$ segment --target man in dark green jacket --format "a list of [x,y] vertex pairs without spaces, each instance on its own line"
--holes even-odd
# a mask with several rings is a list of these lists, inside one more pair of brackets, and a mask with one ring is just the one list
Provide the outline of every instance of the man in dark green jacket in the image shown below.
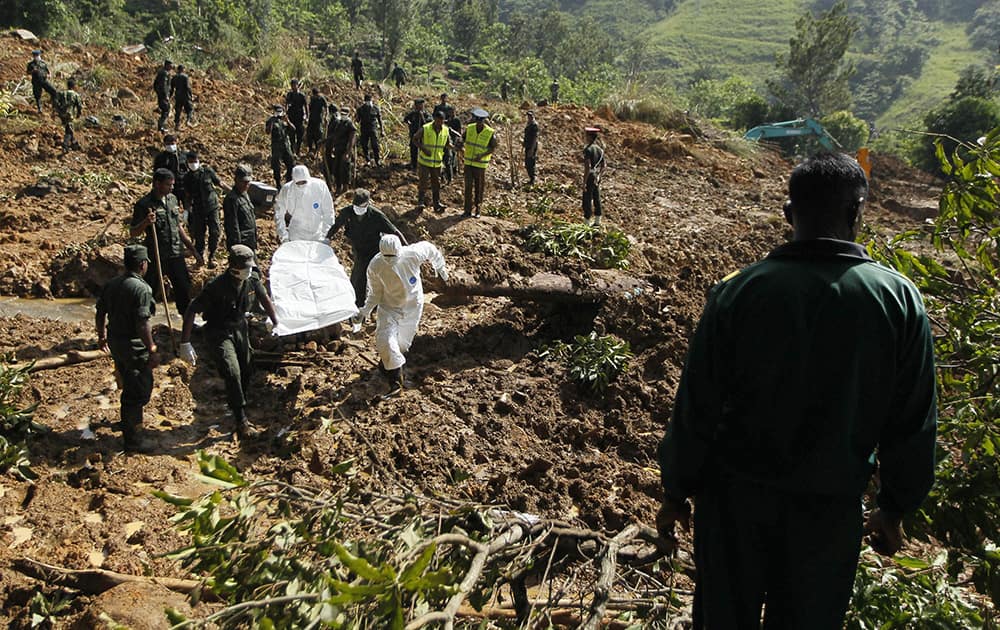
[[352,205],[339,209],[336,220],[326,235],[328,241],[343,227],[345,234],[352,246],[354,258],[351,274],[351,281],[356,297],[356,304],[359,308],[365,303],[367,283],[367,269],[370,262],[379,252],[379,245],[382,234],[394,234],[399,238],[402,244],[406,245],[406,239],[402,234],[382,212],[370,204],[370,193],[367,189],[359,188],[355,191]]
[[228,268],[226,272],[207,283],[199,296],[193,300],[185,314],[180,347],[181,358],[192,365],[196,363],[197,355],[190,341],[196,314],[202,312],[205,322],[203,334],[217,368],[225,382],[228,406],[235,419],[237,434],[242,438],[247,437],[250,427],[245,416],[246,396],[252,369],[252,350],[249,340],[247,314],[257,303],[267,313],[273,324],[277,325],[277,316],[273,305],[258,276],[251,274],[254,267],[254,252],[244,245],[235,245],[230,250]]
[[[656,523],[662,536],[672,538],[675,523],[689,525],[688,497],[694,497],[695,628],[758,628],[764,605],[767,628],[841,629],[849,601],[863,532],[876,551],[890,556],[902,545],[901,517],[919,507],[933,483],[936,417],[933,341],[919,291],[905,277],[874,262],[855,241],[867,188],[864,172],[850,156],[828,153],[811,158],[792,171],[785,213],[794,230],[793,240],[713,288],[690,346],[670,425],[658,452],[665,499]],[[876,506],[863,525],[861,498],[878,466],[880,485]]]
[[150,321],[155,309],[151,287],[141,278],[149,265],[148,250],[140,245],[128,245],[124,252],[125,272],[105,285],[96,306],[95,324],[99,348],[111,354],[121,382],[121,427],[125,451],[136,451],[140,447],[137,434],[142,422],[143,406],[149,402],[153,386],[153,369],[157,347],[152,336]]
[[197,152],[189,152],[186,157],[187,165],[187,173],[184,179],[184,188],[189,212],[188,223],[194,242],[195,250],[204,257],[207,231],[208,235],[208,253],[207,260],[209,269],[215,268],[214,256],[219,242],[220,232],[218,195],[215,186],[221,186],[221,182],[212,168],[202,165]]
[[[145,236],[145,245],[148,251],[154,251],[155,245],[159,244],[158,257],[162,265],[162,274],[170,283],[178,312],[184,314],[190,302],[190,276],[184,256],[186,249],[194,254],[199,264],[204,264],[203,256],[194,249],[194,245],[184,229],[180,216],[178,200],[172,193],[174,175],[167,169],[159,169],[154,172],[152,191],[138,200],[134,206],[130,229],[130,237]],[[147,283],[154,288],[154,292],[159,292],[159,271],[155,266],[157,255],[151,255],[152,262],[145,276]]]
[[257,238],[256,219],[254,206],[249,196],[248,191],[252,176],[250,166],[240,165],[235,170],[233,187],[226,195],[223,201],[223,220],[227,246],[244,245],[256,253],[257,247]]
[[28,62],[26,72],[31,78],[33,98],[38,112],[42,113],[41,96],[43,91],[47,92],[54,101],[56,97],[57,92],[55,88],[49,81],[50,72],[48,66],[42,59],[42,50],[32,50],[32,61]]

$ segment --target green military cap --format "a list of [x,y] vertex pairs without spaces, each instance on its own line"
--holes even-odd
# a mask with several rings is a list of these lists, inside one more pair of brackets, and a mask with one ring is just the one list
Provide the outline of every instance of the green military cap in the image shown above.
[[254,267],[254,251],[247,246],[243,245],[235,245],[230,248],[228,261],[231,268],[240,269],[244,269],[250,267]]
[[126,266],[132,266],[139,263],[150,260],[146,246],[135,244],[131,245],[127,245],[124,249],[124,262]]
[[234,175],[235,180],[239,182],[242,181],[252,181],[252,171],[249,165],[241,164],[236,167]]

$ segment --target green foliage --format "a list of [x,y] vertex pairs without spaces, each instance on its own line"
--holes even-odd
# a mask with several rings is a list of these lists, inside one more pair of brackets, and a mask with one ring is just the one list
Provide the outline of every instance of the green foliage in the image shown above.
[[652,96],[638,99],[613,99],[607,104],[618,119],[645,122],[666,129],[699,135],[701,133],[693,119],[671,102],[661,97]]
[[55,594],[51,599],[47,598],[40,590],[32,598],[27,605],[31,615],[30,628],[54,628],[58,622],[57,617],[68,614],[73,602],[73,598],[60,592]]
[[570,377],[582,388],[592,393],[600,395],[605,392],[609,383],[626,369],[633,356],[628,342],[611,335],[598,336],[593,330],[589,335],[577,335],[573,343],[557,342],[542,351],[539,356],[543,358],[552,358],[562,361],[568,368]]
[[964,143],[972,142],[1000,124],[1000,107],[992,100],[976,97],[964,97],[957,100],[949,100],[941,106],[930,111],[924,118],[924,127],[929,134],[938,134],[949,137],[926,137],[917,148],[917,153],[913,156],[915,164],[933,171],[939,164],[939,143],[946,155],[956,150],[963,151]]
[[32,420],[36,405],[21,407],[18,402],[21,393],[28,381],[28,367],[13,368],[5,364],[0,364],[0,472],[8,472],[24,480],[36,479],[37,475],[30,468],[28,446],[34,437],[47,429],[43,426],[36,423]]
[[976,10],[971,21],[965,27],[972,45],[993,51],[1000,40],[1000,3],[994,2],[986,2]]
[[712,79],[702,79],[693,85],[689,94],[690,108],[700,116],[718,120],[732,129],[744,129],[758,125],[767,120],[768,104],[749,80],[738,76],[732,76],[723,81]]
[[[247,482],[224,460],[199,452],[199,464],[205,479],[223,487],[200,498],[177,497],[159,491],[154,494],[179,508],[172,521],[191,537],[191,545],[169,555],[193,571],[206,576],[206,586],[231,605],[208,618],[221,627],[301,628],[310,627],[360,628],[365,627],[403,628],[404,619],[438,607],[455,593],[477,550],[455,545],[444,551],[433,537],[448,533],[474,544],[490,529],[488,514],[459,509],[439,520],[421,520],[414,505],[400,499],[378,529],[377,537],[363,542],[353,539],[363,513],[370,520],[372,492],[352,482],[355,472],[351,461],[330,468],[332,492],[321,493],[276,481]],[[472,601],[486,601],[492,591],[492,582],[469,591]],[[187,623],[175,612],[170,613],[173,623]]]
[[947,552],[940,553],[930,563],[916,558],[897,557],[895,562],[882,558],[869,549],[863,555],[857,571],[852,599],[845,622],[846,630],[902,630],[912,628],[933,628],[941,630],[962,630],[984,627],[984,620],[978,608],[970,602],[964,592],[949,582],[946,568]]
[[995,93],[996,76],[985,68],[981,66],[971,65],[962,70],[955,88],[950,97],[953,101],[968,97],[974,97],[988,99]]
[[602,268],[627,268],[629,264],[628,257],[631,250],[631,244],[627,236],[619,230],[557,220],[550,227],[528,226],[527,245],[529,250],[543,252],[549,255],[576,258],[590,262]]
[[779,55],[776,65],[780,78],[768,81],[768,89],[779,102],[801,114],[816,117],[838,110],[847,109],[850,104],[849,78],[854,73],[854,65],[844,60],[852,36],[858,28],[855,19],[848,15],[846,2],[841,0],[818,18],[808,13],[796,22],[796,34],[790,41],[789,53]]
[[843,150],[853,153],[866,144],[869,136],[868,126],[864,121],[857,118],[848,111],[837,111],[819,120],[824,129],[839,142]]
[[[938,363],[939,427],[939,461],[934,488],[918,515],[907,523],[907,531],[920,537],[933,537],[949,547],[947,570],[952,579],[971,568],[977,588],[1000,604],[997,582],[998,557],[995,548],[985,542],[1000,540],[1000,497],[996,483],[1000,475],[1000,385],[996,358],[1000,353],[1000,289],[996,278],[1000,260],[1000,184],[1000,128],[990,132],[982,145],[966,142],[947,154],[941,141],[935,146],[941,168],[948,179],[941,196],[939,215],[925,231],[909,232],[885,243],[874,239],[868,246],[875,256],[909,276],[921,290],[935,326],[935,352]],[[917,254],[905,248],[909,240],[928,240],[935,253]]]
[[288,87],[291,78],[298,78],[308,83],[310,79],[320,76],[321,71],[317,62],[308,50],[286,46],[282,46],[260,59],[255,75],[255,80],[273,87]]

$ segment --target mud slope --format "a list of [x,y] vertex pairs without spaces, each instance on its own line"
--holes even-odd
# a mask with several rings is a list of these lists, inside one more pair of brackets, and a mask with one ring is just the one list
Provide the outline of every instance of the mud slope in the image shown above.
[[[521,232],[544,206],[557,218],[579,220],[580,130],[587,122],[604,126],[610,169],[605,181],[605,224],[626,231],[633,244],[629,272],[646,279],[650,288],[638,294],[614,295],[593,310],[514,302],[505,299],[431,300],[407,365],[411,386],[398,400],[377,401],[385,386],[372,362],[376,359],[371,326],[355,338],[316,339],[295,349],[296,365],[264,366],[255,373],[249,416],[269,430],[262,439],[240,446],[231,440],[222,384],[206,357],[195,369],[164,355],[144,424],[157,454],[123,457],[116,429],[118,397],[110,360],[36,374],[22,402],[38,404],[36,419],[53,430],[32,446],[36,485],[0,477],[3,543],[0,547],[0,624],[27,625],[26,603],[38,585],[8,568],[19,555],[74,568],[98,566],[122,572],[184,577],[177,566],[159,556],[183,543],[166,519],[173,511],[149,491],[194,492],[195,452],[202,448],[232,460],[251,477],[270,476],[321,485],[323,466],[354,457],[374,487],[389,487],[397,476],[425,491],[576,521],[591,527],[616,530],[631,522],[652,523],[659,496],[655,449],[668,416],[688,338],[710,285],[785,239],[781,209],[788,164],[763,151],[746,158],[721,150],[705,139],[685,137],[648,126],[602,118],[587,110],[568,106],[538,108],[542,137],[539,185],[530,190],[509,186],[510,159],[505,139],[490,168],[483,219],[462,221],[459,185],[445,189],[445,213],[415,212],[416,177],[400,165],[403,130],[397,122],[413,95],[385,92],[383,101],[393,158],[379,171],[360,168],[359,179],[411,240],[425,238],[443,247],[450,265],[485,281],[549,270],[579,277],[587,265],[527,252]],[[58,147],[61,131],[48,106],[41,117],[19,98],[18,115],[0,122],[0,295],[63,297],[93,294],[116,271],[133,202],[148,189],[151,160],[160,145],[149,87],[155,68],[151,60],[111,51],[43,43],[58,86],[72,72],[82,85],[86,115],[96,116],[101,126],[79,130],[82,150],[63,154]],[[269,103],[280,100],[283,91],[256,85],[240,69],[230,81],[196,71],[191,74],[198,100],[198,125],[180,131],[181,148],[196,149],[226,182],[238,161],[251,163],[258,178],[269,181],[263,124]],[[613,333],[630,342],[636,358],[600,399],[580,392],[559,365],[537,358],[544,344],[593,331]],[[92,325],[13,317],[0,320],[0,351],[24,360],[96,342]],[[890,185],[879,201],[895,200],[892,212],[876,204],[868,218],[889,229],[917,222],[934,189],[931,181],[926,189]],[[11,87],[19,83],[31,46],[5,38],[0,41],[0,81]],[[455,94],[460,110],[479,105],[514,116],[513,135],[523,127],[515,107]],[[333,102],[360,104],[360,95],[343,84],[323,84]],[[259,218],[263,261],[276,245],[271,221]],[[340,238],[334,245],[345,262],[351,257]],[[208,269],[195,269],[196,285],[209,277]],[[30,97],[30,86],[21,81],[15,93]],[[159,328],[160,347],[168,349],[167,331]],[[124,117],[124,129],[110,125],[113,115]],[[91,428],[97,439],[81,440],[82,429]],[[71,610],[81,612],[88,601],[82,597]],[[332,432],[320,429],[332,417]],[[885,181],[906,177],[895,171]]]

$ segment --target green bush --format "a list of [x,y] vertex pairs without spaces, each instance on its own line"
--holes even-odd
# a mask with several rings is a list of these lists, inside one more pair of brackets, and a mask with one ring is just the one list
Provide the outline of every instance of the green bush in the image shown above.
[[21,392],[28,382],[28,367],[16,369],[4,364],[0,363],[0,472],[10,472],[21,479],[30,480],[38,478],[30,467],[28,447],[32,437],[48,429],[32,421],[36,405],[21,407],[18,402]]
[[556,221],[549,227],[531,226],[527,227],[527,245],[529,250],[542,252],[550,255],[582,259],[603,268],[627,268],[629,264],[628,257],[632,247],[627,235],[617,229],[603,229],[599,226],[561,221]]
[[610,382],[626,369],[633,356],[628,342],[611,335],[598,336],[593,330],[589,335],[577,335],[573,343],[557,342],[542,351],[539,356],[543,358],[552,358],[562,361],[568,368],[570,377],[582,388],[596,394],[603,394]]
[[672,102],[663,99],[659,97],[652,96],[638,99],[612,99],[606,103],[618,119],[643,122],[663,128],[698,135],[702,134],[694,120],[683,111],[674,106]]
[[1000,124],[1000,107],[992,100],[971,96],[948,101],[940,107],[930,111],[924,118],[924,126],[927,133],[939,135],[926,137],[917,147],[913,160],[919,167],[936,172],[940,165],[936,143],[939,142],[945,154],[950,155],[956,150],[964,152],[959,142],[968,143],[972,142]]
[[820,122],[827,132],[839,142],[843,150],[853,153],[866,144],[869,136],[868,124],[857,118],[850,111],[838,111],[822,118]]

